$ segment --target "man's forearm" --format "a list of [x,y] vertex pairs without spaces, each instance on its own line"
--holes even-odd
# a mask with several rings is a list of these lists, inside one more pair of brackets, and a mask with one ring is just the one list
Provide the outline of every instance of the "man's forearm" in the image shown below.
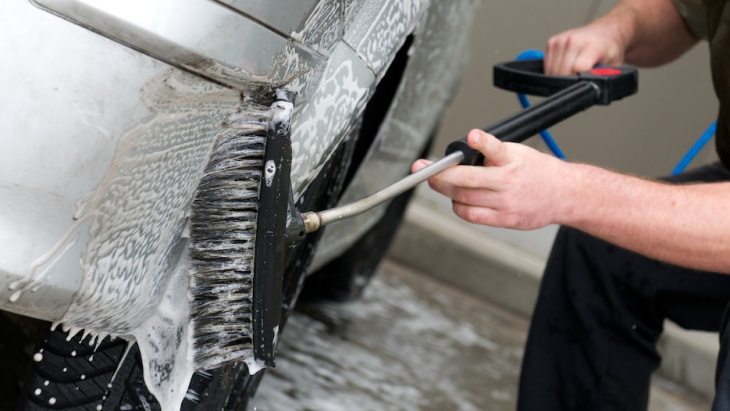
[[[655,259],[691,268],[730,274],[730,182],[676,185],[643,179],[584,164],[566,162],[521,144],[502,142],[495,137],[477,129],[468,132],[467,140],[470,147],[485,155],[485,167],[459,166],[448,169],[428,180],[431,188],[452,199],[454,213],[466,221],[496,227],[530,230],[554,223],[573,227],[620,246]],[[411,169],[415,172],[428,165],[429,161],[418,160]]]
[[619,174],[588,165],[565,163],[571,168],[568,181],[563,181],[565,193],[563,210],[556,222],[580,229],[600,238],[644,255],[663,261],[687,267],[730,274],[730,183],[675,185],[662,183]]
[[687,28],[678,12],[670,0],[623,0],[610,12],[600,20],[605,19],[604,24],[616,25],[625,43],[625,62],[643,67],[660,65],[676,59],[700,40]]

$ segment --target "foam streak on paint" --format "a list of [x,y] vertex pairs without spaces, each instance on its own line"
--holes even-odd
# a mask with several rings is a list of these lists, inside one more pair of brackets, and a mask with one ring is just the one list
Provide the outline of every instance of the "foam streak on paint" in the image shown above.
[[[69,230],[63,238],[48,252],[32,263],[27,276],[23,279],[12,282],[9,286],[9,290],[15,290],[9,300],[15,303],[25,291],[34,291],[41,286],[55,265],[60,259],[75,243],[78,239],[78,235],[71,237],[73,231]],[[44,265],[46,266],[38,275],[37,271]],[[83,221],[77,221],[73,226],[76,227]]]
[[174,275],[161,303],[157,308],[156,312],[134,332],[143,360],[145,381],[150,392],[154,394],[160,404],[170,409],[178,409],[186,395],[191,378],[194,372],[188,304],[187,283],[187,272],[188,262],[183,261],[178,272]]
[[[210,151],[228,115],[240,108],[241,98],[238,92],[206,82],[177,70],[172,70],[146,87],[141,94],[143,99],[154,115],[143,124],[131,130],[120,139],[111,168],[96,190],[83,198],[74,216],[76,220],[58,244],[33,267],[52,263],[87,226],[90,237],[81,264],[84,274],[80,289],[59,324],[73,336],[82,331],[98,344],[107,334],[138,343],[143,362],[145,382],[165,410],[179,410],[193,372],[189,327],[187,239],[188,210],[200,176],[208,160]],[[31,276],[21,287],[27,289],[41,279]]]

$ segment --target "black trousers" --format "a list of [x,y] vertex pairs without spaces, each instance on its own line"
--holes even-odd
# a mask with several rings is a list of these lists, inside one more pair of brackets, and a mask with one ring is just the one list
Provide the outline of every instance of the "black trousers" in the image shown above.
[[[570,228],[562,228],[557,237],[544,275],[525,350],[519,389],[518,410],[647,410],[651,373],[658,368],[661,360],[655,345],[663,329],[663,321],[668,318],[685,328],[721,332],[721,350],[716,377],[717,393],[713,410],[730,410],[730,364],[726,364],[730,338],[725,331],[723,314],[730,300],[730,275],[691,270],[660,262],[629,251]],[[669,179],[678,182],[697,181],[709,182],[730,180],[730,172],[718,163]]]

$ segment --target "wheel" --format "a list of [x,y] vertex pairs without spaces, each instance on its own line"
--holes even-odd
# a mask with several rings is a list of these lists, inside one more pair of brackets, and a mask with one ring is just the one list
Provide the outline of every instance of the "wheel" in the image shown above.
[[[129,346],[125,340],[105,338],[97,347],[91,346],[77,335],[69,340],[67,334],[59,329],[47,333],[35,352],[32,367],[25,382],[25,395],[20,409],[31,410],[99,410],[103,409],[124,410],[160,410],[155,399],[146,388],[143,377],[141,357],[135,343]],[[243,365],[232,365],[210,372],[198,372],[194,374],[180,410],[245,409],[246,404],[239,399],[249,397],[241,394],[250,386],[257,384],[261,375],[249,376]],[[248,377],[246,382],[241,380],[243,376]]]

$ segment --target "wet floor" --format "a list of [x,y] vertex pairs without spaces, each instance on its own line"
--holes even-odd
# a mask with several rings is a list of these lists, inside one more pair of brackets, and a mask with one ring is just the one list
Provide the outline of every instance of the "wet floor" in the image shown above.
[[[356,410],[514,410],[519,366],[528,325],[525,319],[440,284],[422,275],[386,261],[360,301],[343,304],[329,303],[303,306],[290,320],[280,342],[277,367],[266,375],[249,410]],[[650,411],[708,410],[709,401],[658,378],[652,388]]]

